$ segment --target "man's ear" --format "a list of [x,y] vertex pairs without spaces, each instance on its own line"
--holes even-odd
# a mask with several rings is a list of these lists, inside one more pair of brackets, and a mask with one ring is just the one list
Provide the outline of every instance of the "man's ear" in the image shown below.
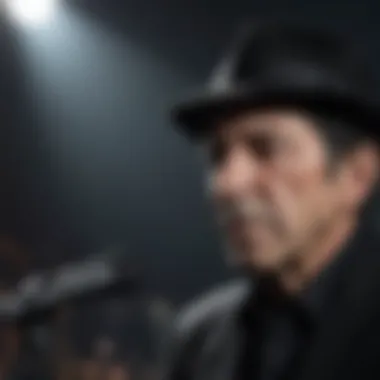
[[342,179],[342,185],[346,187],[347,200],[352,204],[361,205],[370,195],[379,179],[380,157],[379,147],[374,142],[368,142],[358,147],[351,153],[347,159],[346,165],[342,171],[343,178]]

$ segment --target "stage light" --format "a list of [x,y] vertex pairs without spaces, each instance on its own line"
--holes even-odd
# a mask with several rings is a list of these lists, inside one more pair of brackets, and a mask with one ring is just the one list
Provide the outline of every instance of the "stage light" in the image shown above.
[[27,25],[28,26],[42,26],[52,20],[54,13],[56,4],[56,0],[7,0],[6,5],[7,11],[9,15],[15,22]]

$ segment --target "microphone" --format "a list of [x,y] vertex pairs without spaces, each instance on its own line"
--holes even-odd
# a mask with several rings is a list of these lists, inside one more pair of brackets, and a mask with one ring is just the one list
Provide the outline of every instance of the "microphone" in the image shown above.
[[142,285],[139,279],[139,272],[136,264],[124,259],[125,251],[115,254],[115,249],[108,249],[101,253],[91,256],[84,260],[65,264],[55,269],[32,273],[21,280],[14,291],[0,297],[0,321],[16,323],[22,327],[46,322],[58,307],[69,302],[83,302],[93,297],[121,294],[126,296],[138,294],[142,289]]

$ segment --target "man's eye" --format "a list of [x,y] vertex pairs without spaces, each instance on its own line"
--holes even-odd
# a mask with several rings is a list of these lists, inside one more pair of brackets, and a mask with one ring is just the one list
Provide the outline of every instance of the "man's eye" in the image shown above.
[[272,157],[278,153],[280,151],[281,147],[279,143],[271,140],[265,139],[252,139],[249,144],[251,151],[260,158],[267,159]]

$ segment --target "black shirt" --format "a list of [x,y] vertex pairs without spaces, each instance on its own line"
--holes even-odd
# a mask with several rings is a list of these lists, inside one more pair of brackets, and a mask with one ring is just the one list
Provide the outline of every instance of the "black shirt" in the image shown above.
[[245,341],[245,348],[243,354],[243,361],[241,369],[241,378],[244,380],[280,380],[287,379],[286,373],[294,373],[297,362],[301,359],[299,356],[305,349],[310,341],[315,327],[312,315],[309,310],[302,308],[298,303],[291,299],[283,298],[275,301],[259,290],[254,301],[254,312],[247,311],[244,317]]

